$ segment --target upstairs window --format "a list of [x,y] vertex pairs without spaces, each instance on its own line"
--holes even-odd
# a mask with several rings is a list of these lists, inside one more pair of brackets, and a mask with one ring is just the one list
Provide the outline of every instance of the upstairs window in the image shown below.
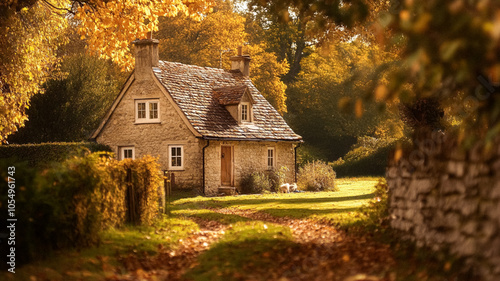
[[275,149],[273,147],[269,147],[267,150],[267,163],[268,169],[273,169],[275,166]]
[[119,150],[120,160],[129,159],[135,159],[135,150],[133,146],[128,146],[130,147],[120,147]]
[[243,122],[251,122],[251,118],[250,105],[249,103],[241,103],[240,108],[240,121]]
[[151,123],[160,122],[159,113],[159,100],[157,99],[152,99],[150,100],[136,100],[135,103],[136,118],[135,119],[136,123]]

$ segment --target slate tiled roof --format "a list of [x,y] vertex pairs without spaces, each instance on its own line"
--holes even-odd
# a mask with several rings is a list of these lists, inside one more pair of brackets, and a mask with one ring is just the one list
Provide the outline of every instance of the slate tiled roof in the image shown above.
[[245,92],[248,88],[247,86],[229,86],[227,87],[217,88],[213,90],[213,97],[222,105],[235,105],[239,103],[241,99]]
[[[153,72],[172,97],[193,127],[204,137],[209,138],[238,139],[283,140],[290,141],[301,141],[301,137],[293,132],[281,116],[258,91],[249,79],[239,72],[220,69],[187,65],[179,63],[160,61],[159,66],[153,68]],[[254,122],[247,124],[239,124],[220,102],[221,91],[225,97],[221,103],[230,104],[242,96],[246,88],[253,99]]]

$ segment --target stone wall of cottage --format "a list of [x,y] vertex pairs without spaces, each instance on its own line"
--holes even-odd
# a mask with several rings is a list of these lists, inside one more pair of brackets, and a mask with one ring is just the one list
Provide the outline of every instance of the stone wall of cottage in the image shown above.
[[[435,250],[443,250],[465,259],[466,266],[463,270],[473,275],[480,276],[485,280],[500,280],[500,142],[498,141],[488,149],[480,142],[466,150],[457,144],[456,138],[438,133],[424,133],[418,137],[413,148],[407,149],[397,162],[393,156],[388,168],[386,177],[388,181],[391,222],[393,228],[402,231],[405,237],[414,241],[419,246],[425,246]],[[473,280],[479,280],[478,276]]]
[[[189,188],[194,187],[201,188],[202,184],[202,153],[203,142],[196,138],[184,122],[172,103],[162,92],[153,79],[143,79],[132,83],[128,90],[110,117],[108,123],[97,138],[97,142],[109,145],[118,156],[120,146],[133,146],[135,150],[135,158],[139,158],[145,155],[150,155],[159,157],[159,162],[162,170],[169,170],[169,145],[182,145],[184,150],[184,169],[174,171],[176,186]],[[135,99],[159,99],[160,103],[160,123],[144,124],[135,124]]]
[[221,185],[221,146],[227,145],[233,147],[233,166],[234,186],[238,188],[243,177],[253,172],[267,170],[267,149],[274,146],[276,155],[275,154],[276,163],[275,168],[278,169],[283,166],[289,167],[286,173],[286,182],[290,183],[294,182],[295,168],[294,148],[296,144],[281,142],[263,142],[241,141],[210,141],[210,145],[206,148],[205,155],[206,170],[205,189],[206,195],[214,195],[218,193],[218,189]]

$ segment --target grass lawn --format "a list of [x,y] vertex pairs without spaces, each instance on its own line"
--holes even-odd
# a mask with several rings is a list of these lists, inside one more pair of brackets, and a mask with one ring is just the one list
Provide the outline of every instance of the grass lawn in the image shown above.
[[[101,280],[125,269],[118,262],[117,256],[125,254],[140,254],[155,255],[159,248],[176,248],[178,241],[198,231],[198,225],[190,219],[195,217],[232,226],[222,238],[209,249],[208,254],[200,257],[200,266],[188,272],[188,276],[197,280],[204,280],[207,266],[211,268],[218,262],[230,259],[229,268],[233,267],[233,271],[241,267],[247,260],[233,259],[250,251],[252,255],[261,255],[264,249],[285,248],[293,244],[289,229],[280,225],[266,224],[236,215],[216,213],[213,209],[234,208],[263,212],[277,217],[306,218],[314,220],[329,220],[344,226],[360,219],[359,207],[370,201],[374,196],[374,188],[379,178],[348,178],[336,180],[340,191],[332,192],[310,192],[283,194],[244,195],[221,197],[188,197],[191,193],[174,190],[172,200],[172,217],[160,219],[154,227],[127,227],[105,231],[102,235],[102,242],[99,246],[81,251],[69,250],[56,253],[44,260],[16,269],[16,275],[8,274],[4,277],[0,274],[1,280],[29,280],[30,276],[42,274],[47,280]],[[272,253],[264,258],[273,260]],[[215,261],[212,257],[218,257]]]
[[197,216],[203,218],[219,220],[231,223],[231,218],[223,218],[218,214],[211,212],[208,208],[230,208],[249,209],[280,217],[305,218],[324,220],[330,220],[337,223],[342,224],[350,223],[359,216],[358,209],[374,197],[374,188],[380,178],[343,178],[336,181],[340,191],[332,192],[308,192],[284,194],[279,193],[275,193],[251,195],[243,195],[220,197],[206,197],[184,198],[173,201],[173,213],[177,215],[186,216]]

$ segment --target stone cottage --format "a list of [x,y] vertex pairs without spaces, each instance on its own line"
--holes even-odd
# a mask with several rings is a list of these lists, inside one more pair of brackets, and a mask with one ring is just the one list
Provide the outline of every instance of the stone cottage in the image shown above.
[[249,55],[242,55],[240,47],[237,56],[231,57],[232,70],[225,70],[163,61],[159,61],[158,52],[158,40],[152,39],[134,40],[136,58],[135,69],[124,85],[109,111],[91,138],[96,141],[111,146],[119,159],[138,158],[147,155],[158,156],[162,169],[173,173],[176,186],[188,188],[202,188],[205,195],[217,194],[222,189],[230,189],[239,188],[242,177],[252,172],[278,169],[285,165],[288,169],[285,181],[293,183],[296,169],[295,161],[296,149],[302,140],[300,136],[294,133],[284,120],[255,87],[249,78]]

